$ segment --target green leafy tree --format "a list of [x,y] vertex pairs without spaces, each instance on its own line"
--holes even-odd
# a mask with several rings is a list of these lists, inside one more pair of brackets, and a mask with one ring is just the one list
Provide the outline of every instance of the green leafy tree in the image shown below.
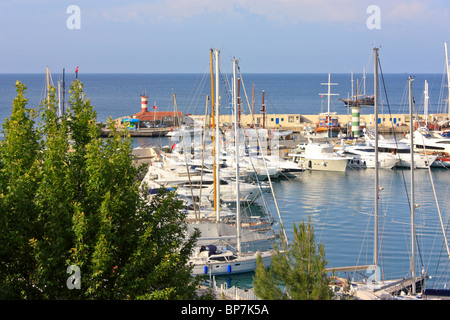
[[[199,233],[186,240],[186,226],[180,200],[176,200],[175,193],[162,190],[150,200],[139,189],[140,182],[135,178],[146,168],[133,166],[131,138],[116,131],[111,120],[108,125],[113,133],[108,139],[101,138],[95,120],[95,111],[83,92],[83,85],[77,80],[71,86],[68,114],[57,117],[57,102],[54,88],[49,89],[49,98],[41,102],[41,122],[36,130],[33,112],[26,109],[25,88],[21,83],[16,84],[18,95],[13,104],[13,115],[4,124],[4,140],[0,146],[1,161],[0,166],[0,234],[5,245],[0,250],[0,298],[53,299],[197,299],[196,290],[201,279],[191,277],[187,261]],[[81,272],[80,288],[67,286],[69,275],[66,270],[75,265]]]
[[272,257],[272,263],[270,269],[265,268],[259,256],[257,262],[257,267],[253,281],[255,292],[259,298],[269,300],[284,300],[288,299],[299,300],[329,300],[332,296],[332,291],[330,290],[329,283],[325,269],[327,264],[323,244],[316,247],[313,228],[310,219],[307,225],[303,222],[297,227],[294,222],[294,236],[293,241],[289,245],[283,244],[283,249],[276,248],[277,254]]
[[33,298],[39,293],[32,283],[33,274],[36,266],[32,252],[32,241],[38,232],[36,224],[36,210],[32,200],[37,189],[40,154],[39,132],[35,129],[36,111],[25,108],[29,100],[25,98],[27,87],[17,80],[16,87],[17,95],[13,102],[11,117],[4,120],[3,129],[4,139],[0,144],[0,239],[1,243],[0,250],[0,294],[7,297],[14,297],[21,295],[27,298]]

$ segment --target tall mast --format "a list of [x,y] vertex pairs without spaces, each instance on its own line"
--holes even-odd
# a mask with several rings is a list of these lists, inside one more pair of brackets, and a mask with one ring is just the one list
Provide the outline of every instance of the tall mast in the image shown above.
[[216,204],[215,208],[216,212],[216,221],[219,221],[220,215],[220,175],[219,171],[220,161],[220,117],[219,113],[220,97],[219,89],[220,85],[219,78],[219,54],[220,52],[217,48],[215,51],[215,93],[216,91],[215,100],[215,113],[216,121],[215,119],[216,124],[215,131],[215,164],[216,170],[215,174],[216,180],[216,191],[215,198]]
[[414,186],[414,155],[413,148],[414,144],[413,142],[414,138],[413,133],[414,128],[413,119],[413,105],[412,82],[413,80],[411,76],[408,78],[409,84],[409,91],[410,125],[410,143],[411,165],[411,203],[410,207],[411,213],[411,254],[412,252],[410,266],[411,277],[413,278],[412,285],[412,294],[416,294],[415,275],[415,209]]
[[337,94],[331,94],[331,85],[337,85],[337,83],[331,83],[331,76],[329,72],[328,77],[328,83],[321,83],[321,85],[328,85],[328,93],[324,94],[325,93],[320,93],[320,95],[327,95],[328,97],[328,116],[330,113],[330,109],[331,95],[339,95]]
[[263,117],[263,123],[262,128],[265,129],[265,118],[266,120],[265,111],[266,113],[265,106],[265,92],[263,89],[262,94],[262,106],[261,110]]
[[354,82],[353,75],[353,71],[351,71],[351,98],[353,101],[354,97],[354,86],[353,88]]
[[374,239],[374,251],[373,264],[378,267],[378,215],[379,193],[379,177],[378,172],[379,168],[378,157],[378,48],[374,48],[374,102],[375,124],[375,204]]
[[428,87],[428,83],[426,79],[425,81],[424,98],[424,113],[426,124],[427,126],[428,124],[428,106],[429,98]]
[[211,128],[212,132],[213,152],[213,168],[214,190],[214,210],[216,213],[218,203],[216,203],[216,192],[217,194],[216,185],[216,169],[215,142],[215,110],[214,102],[215,104],[214,95],[214,82],[213,61],[213,49],[210,49],[210,55],[211,77]]
[[365,68],[363,68],[363,95],[365,98],[366,94],[366,75]]
[[49,68],[47,65],[46,72],[47,88],[47,100],[48,108],[50,108],[50,102],[49,98],[50,90],[50,79]]
[[57,116],[61,117],[62,116],[61,107],[61,83],[62,82],[58,81],[58,111],[59,115]]
[[445,58],[447,77],[448,95],[448,101],[447,99],[448,107],[448,116],[450,119],[450,72],[448,60],[447,44],[445,41],[444,45],[445,49]]
[[239,252],[241,251],[240,228],[240,200],[239,177],[239,147],[240,143],[239,128],[238,100],[238,89],[237,68],[238,60],[233,58],[233,104],[235,119],[234,123],[235,139],[235,151],[236,173],[236,213],[237,247],[237,251]]
[[65,70],[63,67],[63,72],[62,89],[62,112],[64,115],[65,111]]

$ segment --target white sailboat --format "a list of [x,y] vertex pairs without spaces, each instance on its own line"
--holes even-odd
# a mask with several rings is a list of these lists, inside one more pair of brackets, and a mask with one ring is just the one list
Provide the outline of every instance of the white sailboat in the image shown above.
[[[404,290],[408,290],[410,298],[415,298],[417,293],[417,284],[423,284],[426,274],[417,275],[415,263],[416,247],[414,189],[414,170],[411,170],[411,220],[410,227],[411,245],[410,276],[409,278],[390,280],[380,280],[379,261],[379,249],[378,234],[379,224],[378,220],[379,194],[380,190],[379,186],[378,167],[378,126],[375,124],[375,139],[374,144],[376,152],[375,181],[375,210],[374,233],[373,265],[369,269],[374,271],[373,276],[369,277],[368,282],[357,282],[351,283],[351,294],[358,299],[369,300],[394,299],[396,293]],[[375,90],[375,98],[374,104],[376,120],[378,116],[378,48],[374,48],[374,59],[375,71],[374,76]],[[412,78],[409,78],[410,97],[409,101],[410,105],[410,111],[412,114]],[[414,154],[410,153],[412,166],[414,167]],[[414,127],[411,121],[411,130]]]
[[[242,250],[241,219],[241,209],[239,197],[236,198],[236,235],[235,237],[237,245],[234,251],[227,246],[203,245],[194,252],[189,261],[193,267],[192,274],[197,275],[205,274],[210,275],[219,275],[251,272],[256,269],[256,261],[259,254],[261,256],[264,266],[269,267],[271,262],[271,258],[275,253],[274,249],[258,252],[245,252]],[[235,142],[236,150],[235,154],[236,168],[236,179],[239,179],[239,154],[238,150],[239,144],[239,130],[237,110],[237,60],[233,59],[233,105],[235,113]],[[216,62],[216,77],[218,77],[218,69],[219,51],[215,50]],[[240,186],[238,182],[235,186],[237,194],[240,194]],[[217,98],[216,107],[216,114],[218,114],[219,104]],[[218,85],[216,88],[216,97],[219,97]],[[219,151],[216,144],[216,152],[220,152]],[[220,211],[216,216],[220,217]]]

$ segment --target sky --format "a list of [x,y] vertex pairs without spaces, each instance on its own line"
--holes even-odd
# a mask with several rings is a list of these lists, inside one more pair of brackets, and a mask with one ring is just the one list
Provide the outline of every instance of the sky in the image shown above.
[[209,69],[211,48],[220,50],[221,68],[231,71],[233,57],[238,58],[241,71],[249,73],[328,73],[373,72],[373,47],[379,47],[383,73],[442,73],[445,65],[444,42],[450,41],[450,1],[446,0],[217,0],[160,0],[146,1],[92,0],[88,1],[64,0],[0,0],[0,73],[44,73],[47,66],[56,73],[65,68],[67,73],[79,66],[79,73],[204,73]]

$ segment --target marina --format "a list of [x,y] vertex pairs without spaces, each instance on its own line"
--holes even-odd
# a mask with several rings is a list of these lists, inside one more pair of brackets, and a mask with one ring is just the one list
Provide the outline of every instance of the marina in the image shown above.
[[[239,113],[237,94],[233,91],[233,112],[211,116],[208,112],[195,115],[174,111],[148,111],[146,95],[140,95],[141,111],[142,120],[135,112],[136,100],[126,116],[115,117],[116,129],[131,135],[137,162],[150,164],[143,186],[149,196],[161,187],[177,191],[184,203],[190,226],[202,225],[203,235],[192,261],[195,273],[208,275],[212,282],[228,287],[236,286],[244,290],[251,289],[257,253],[264,252],[264,262],[268,267],[273,250],[273,240],[285,237],[288,241],[293,235],[293,224],[312,219],[317,243],[324,243],[329,272],[343,272],[342,279],[371,278],[373,235],[372,227],[375,217],[373,184],[380,179],[380,222],[379,265],[382,279],[396,279],[391,291],[384,287],[381,291],[396,295],[408,293],[413,282],[397,281],[408,277],[411,262],[410,217],[410,199],[408,194],[409,172],[413,171],[419,187],[414,205],[421,216],[416,227],[420,253],[417,259],[421,269],[419,279],[427,279],[425,288],[446,289],[449,283],[449,257],[446,253],[442,231],[448,223],[450,171],[446,156],[427,153],[415,143],[417,155],[426,159],[412,170],[394,149],[407,144],[410,127],[424,119],[417,116],[412,124],[410,115],[403,113],[373,115],[368,112],[358,118],[365,125],[357,127],[361,130],[355,138],[350,114],[332,114],[337,123],[341,123],[338,135],[324,136],[313,130],[324,113],[316,107],[316,114],[276,113],[261,113],[255,121],[255,115]],[[384,147],[387,154],[380,153],[380,173],[375,175],[374,141],[369,133],[375,122],[382,123],[389,122],[379,128],[380,142],[394,141],[395,146]],[[118,113],[112,109],[102,110],[101,103],[98,109],[102,115]],[[169,109],[178,109],[172,92]],[[433,114],[435,120],[446,118],[446,112]],[[364,148],[370,155],[359,153],[354,149],[359,146]],[[102,135],[107,137],[109,133],[103,128]],[[210,125],[213,118],[219,126]],[[251,144],[263,141],[263,146]],[[238,136],[241,142],[234,144]],[[242,228],[236,227],[239,220]],[[242,215],[235,214],[242,209]],[[280,234],[282,224],[284,234]],[[382,298],[376,295],[370,298]]]

